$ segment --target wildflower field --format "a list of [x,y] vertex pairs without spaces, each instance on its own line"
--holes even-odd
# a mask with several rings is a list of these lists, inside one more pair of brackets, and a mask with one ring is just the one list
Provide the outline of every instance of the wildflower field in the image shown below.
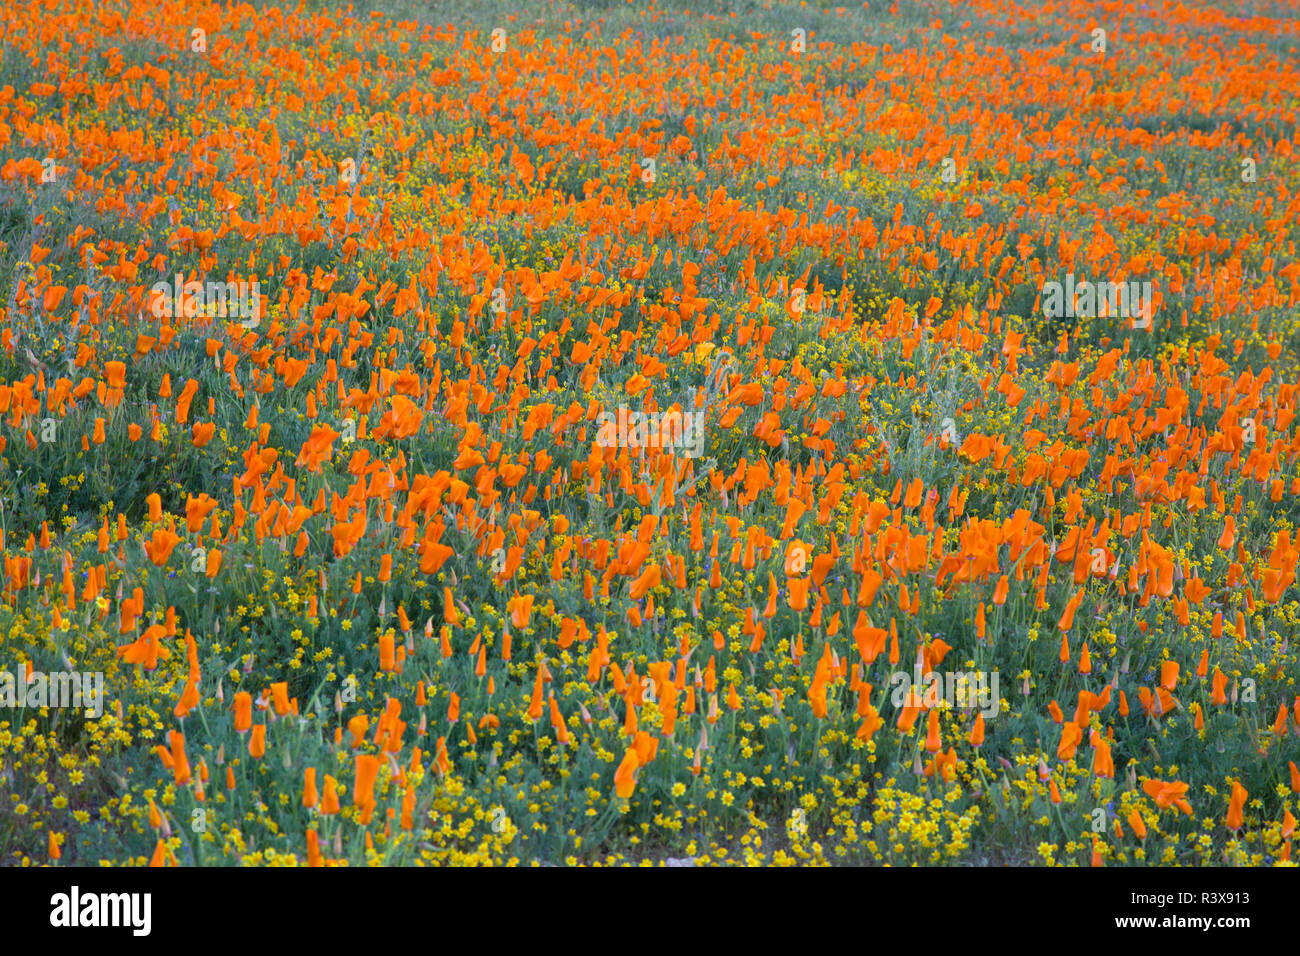
[[[156,0],[38,0],[3,6],[0,83],[0,864],[79,866],[614,864],[1289,865],[1300,787],[1300,533],[1299,13],[1291,3],[1165,2],[605,2],[569,0],[259,4]],[[100,675],[102,690],[70,705],[54,693],[61,675]]]

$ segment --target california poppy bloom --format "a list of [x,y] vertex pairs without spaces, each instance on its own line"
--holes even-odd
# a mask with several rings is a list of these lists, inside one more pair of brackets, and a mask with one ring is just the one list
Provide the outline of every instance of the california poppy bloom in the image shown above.
[[234,729],[241,733],[248,731],[252,725],[252,698],[249,692],[241,691],[235,693],[233,701],[234,709]]
[[1228,811],[1225,821],[1227,828],[1231,830],[1240,830],[1243,824],[1243,808],[1249,795],[1245,788],[1237,781],[1233,781]]
[[256,759],[261,759],[265,753],[266,725],[260,723],[253,726],[248,748],[250,756]]
[[622,799],[630,798],[635,787],[637,769],[640,765],[637,753],[634,748],[628,748],[614,776],[616,795]]
[[374,788],[380,766],[380,759],[377,755],[361,754],[356,757],[355,778],[353,793],[353,805],[362,811],[358,821],[363,824],[368,823],[375,806]]
[[1143,783],[1143,789],[1156,803],[1162,809],[1173,807],[1188,815],[1192,814],[1192,808],[1185,798],[1188,788],[1188,784],[1176,781],[1166,782],[1150,779]]
[[288,686],[286,682],[271,683],[272,701],[274,710],[277,716],[283,716],[289,712]]

